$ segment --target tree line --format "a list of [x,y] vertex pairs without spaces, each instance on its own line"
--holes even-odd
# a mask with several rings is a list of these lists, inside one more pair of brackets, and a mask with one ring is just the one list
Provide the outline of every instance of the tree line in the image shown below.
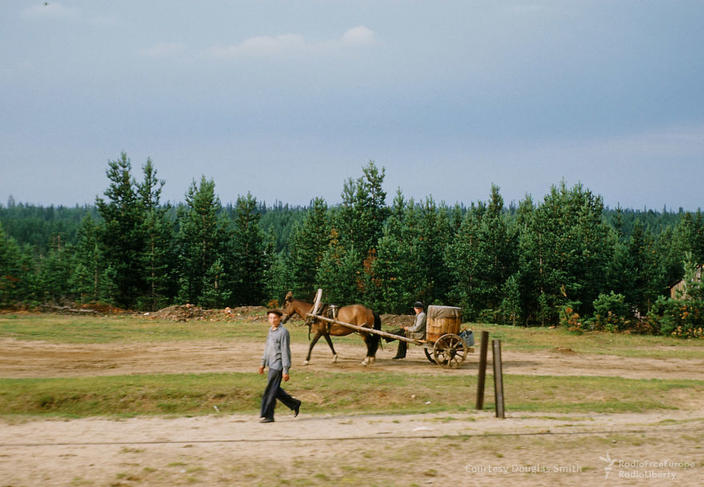
[[[0,307],[49,302],[104,302],[131,309],[154,310],[173,303],[191,303],[206,307],[265,304],[279,300],[289,289],[302,298],[310,298],[317,287],[324,288],[326,300],[340,303],[363,302],[381,312],[406,313],[414,300],[462,306],[465,320],[542,325],[561,323],[576,331],[599,329],[701,336],[704,309],[697,282],[697,265],[704,261],[704,219],[700,212],[605,209],[601,198],[579,184],[569,188],[562,181],[538,202],[528,195],[516,205],[506,206],[497,186],[492,186],[487,200],[466,206],[437,203],[431,196],[416,202],[398,190],[388,205],[383,185],[386,170],[369,161],[359,178],[344,181],[340,204],[331,206],[322,198],[314,198],[308,207],[291,207],[279,203],[269,208],[249,194],[238,196],[234,205],[222,206],[213,181],[204,177],[188,186],[184,203],[176,206],[160,201],[164,183],[150,159],[143,166],[138,180],[125,153],[107,167],[108,186],[93,207],[75,208],[72,225],[52,214],[51,225],[40,224],[48,209],[20,207],[10,202],[0,212],[1,222],[20,236],[26,228],[50,228],[49,244],[38,242],[34,234],[15,237],[0,226]],[[687,275],[691,284],[683,300],[668,299],[670,286]],[[64,234],[56,222],[65,222]]]

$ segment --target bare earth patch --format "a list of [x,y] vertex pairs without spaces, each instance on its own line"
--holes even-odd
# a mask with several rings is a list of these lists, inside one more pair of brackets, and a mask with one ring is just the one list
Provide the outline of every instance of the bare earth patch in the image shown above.
[[[68,344],[18,340],[5,338],[0,340],[0,377],[11,378],[46,377],[66,377],[139,374],[229,372],[249,372],[257,368],[262,343],[250,340],[170,342],[148,343]],[[571,353],[557,350],[529,352],[505,349],[502,354],[505,374],[575,376],[606,376],[639,379],[701,379],[704,368],[704,359],[664,359]],[[478,360],[478,349],[459,370],[442,369],[429,363],[420,347],[410,346],[407,359],[400,361],[391,360],[396,348],[393,342],[378,353],[374,369],[411,373],[432,374],[475,374]],[[359,344],[335,343],[340,358],[337,364],[330,364],[331,354],[326,344],[321,341],[314,350],[310,368],[317,370],[364,370],[360,363],[366,351],[360,339]],[[302,369],[302,358],[307,354],[307,344],[293,343],[292,353],[299,363],[294,363],[295,368]]]
[[514,485],[701,485],[704,431],[704,419],[684,412],[585,416],[522,414],[498,420],[490,412],[450,415],[319,416],[294,418],[281,413],[275,424],[259,424],[254,416],[212,416],[174,419],[140,418],[124,420],[86,419],[67,421],[33,421],[0,428],[0,471],[5,485],[178,485],[198,483],[205,485],[283,485],[322,485],[346,483],[353,485],[475,485],[506,481]]
[[[70,485],[111,486],[146,485],[401,485],[583,485],[700,485],[704,474],[704,409],[701,398],[682,398],[680,410],[637,414],[573,414],[511,413],[502,421],[489,412],[395,415],[306,415],[305,406],[296,420],[280,407],[275,424],[258,424],[256,410],[250,415],[219,415],[173,418],[144,417],[122,420],[96,418],[69,420],[3,421],[0,425],[0,486]],[[262,343],[251,340],[91,344],[61,344],[0,338],[0,377],[12,378],[256,371]],[[503,350],[505,374],[627,377],[637,379],[701,379],[703,360],[637,358],[575,353],[558,349],[535,352]],[[430,364],[419,347],[410,347],[407,360],[392,361],[395,344],[380,351],[374,370],[416,374],[476,375],[477,353],[459,370],[446,370]],[[331,364],[326,344],[318,344],[309,369],[331,371],[362,370],[363,343],[336,343],[341,358],[337,364]],[[308,345],[293,343],[294,384]]]

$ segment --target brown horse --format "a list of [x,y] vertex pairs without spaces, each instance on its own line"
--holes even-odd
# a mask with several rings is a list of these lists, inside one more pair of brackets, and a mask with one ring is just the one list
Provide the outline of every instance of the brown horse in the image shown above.
[[[311,312],[313,304],[292,298],[293,294],[289,291],[284,300],[284,317],[281,323],[286,323],[296,313],[307,322],[311,330],[315,332],[314,336],[310,343],[308,353],[304,365],[309,365],[313,348],[321,336],[325,338],[333,354],[332,363],[337,362],[337,356],[330,336],[345,336],[355,332],[353,329],[340,325],[307,317],[307,313]],[[379,315],[361,304],[354,304],[338,308],[336,320],[359,326],[381,330],[381,321]],[[379,345],[379,335],[370,333],[360,332],[367,347],[367,355],[361,363],[366,366],[374,363],[375,355]],[[327,305],[318,313],[324,316],[328,308]]]

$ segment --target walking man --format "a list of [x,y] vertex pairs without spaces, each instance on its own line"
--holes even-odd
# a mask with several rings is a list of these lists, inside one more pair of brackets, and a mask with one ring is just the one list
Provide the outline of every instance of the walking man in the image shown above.
[[267,318],[271,326],[268,333],[264,352],[258,373],[263,375],[265,367],[269,367],[267,385],[262,397],[260,422],[265,423],[274,422],[274,412],[277,399],[293,411],[295,417],[299,415],[301,401],[294,398],[280,387],[282,379],[286,383],[289,379],[289,369],[291,365],[290,340],[289,332],[281,323],[282,312],[277,309],[267,311]]

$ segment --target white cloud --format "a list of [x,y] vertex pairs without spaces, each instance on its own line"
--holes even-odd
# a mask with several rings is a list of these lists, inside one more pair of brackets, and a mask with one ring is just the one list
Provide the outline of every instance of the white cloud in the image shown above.
[[289,51],[298,51],[309,47],[302,35],[293,34],[285,34],[277,36],[257,36],[249,38],[237,44],[222,46],[212,46],[207,51],[211,56],[218,57],[229,57],[248,56],[271,55]]
[[376,35],[372,30],[364,26],[358,26],[345,31],[340,38],[313,42],[306,40],[302,34],[286,34],[274,36],[267,35],[250,37],[236,44],[212,46],[206,50],[207,54],[213,57],[224,58],[250,56],[270,56],[285,53],[304,53],[338,49],[342,47],[360,47],[373,45],[376,41]]
[[346,31],[341,38],[342,43],[346,45],[358,46],[371,45],[376,42],[375,33],[370,29],[364,26],[357,26]]

